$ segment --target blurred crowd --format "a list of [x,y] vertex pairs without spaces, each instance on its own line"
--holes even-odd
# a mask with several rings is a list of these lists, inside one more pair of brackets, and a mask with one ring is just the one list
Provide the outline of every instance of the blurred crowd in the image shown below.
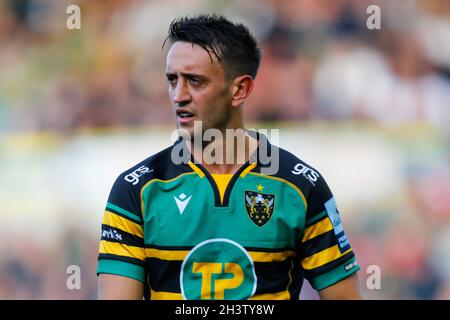
[[[450,98],[450,37],[449,2],[444,0],[418,1],[407,0],[399,1],[300,0],[296,1],[208,1],[204,0],[168,1],[116,0],[100,1],[2,0],[0,6],[0,112],[3,120],[0,126],[2,130],[47,130],[64,131],[82,128],[129,126],[149,126],[162,123],[173,123],[174,117],[170,109],[164,75],[165,52],[161,50],[170,21],[177,16],[202,12],[219,12],[247,24],[260,42],[263,50],[263,60],[254,91],[245,106],[246,118],[251,121],[291,121],[315,119],[366,120],[388,124],[424,122],[445,128],[450,116],[448,105]],[[81,30],[67,30],[65,9],[70,4],[78,4],[81,9]],[[366,26],[367,6],[375,2],[381,9],[381,28],[371,30]]]
[[[450,160],[449,156],[450,88],[450,2],[445,0],[392,1],[308,0],[284,1],[280,0],[220,1],[194,0],[174,1],[112,0],[102,1],[80,0],[0,0],[0,133],[49,131],[58,134],[70,134],[79,129],[130,127],[149,127],[162,124],[173,125],[175,119],[170,107],[164,75],[165,51],[162,47],[170,21],[178,16],[203,12],[223,14],[248,25],[261,44],[263,59],[254,90],[245,107],[246,119],[251,122],[298,121],[342,121],[372,123],[390,128],[418,123],[428,125],[442,134],[445,148],[438,153],[444,165],[424,166],[421,156],[409,162],[410,167],[403,168],[406,182],[403,192],[408,203],[396,204],[403,212],[392,212],[388,204],[368,210],[363,219],[349,223],[352,243],[362,266],[377,264],[382,266],[383,283],[390,288],[381,294],[367,290],[367,297],[393,299],[450,299]],[[10,245],[0,241],[0,298],[95,298],[96,275],[84,275],[83,291],[68,291],[60,284],[65,282],[64,265],[79,264],[86,270],[95,270],[97,238],[80,230],[68,230],[57,246],[39,254],[43,249],[26,241]],[[68,30],[66,7],[75,3],[81,7],[81,30]],[[366,21],[370,14],[365,11],[371,3],[381,7],[381,29],[368,30]],[[55,265],[60,265],[61,275],[49,272]],[[364,287],[367,275],[361,276]]]

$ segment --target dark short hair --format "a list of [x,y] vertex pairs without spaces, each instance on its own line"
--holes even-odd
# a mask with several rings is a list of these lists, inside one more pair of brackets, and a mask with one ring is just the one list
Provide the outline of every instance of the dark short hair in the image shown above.
[[169,30],[169,34],[164,43],[168,40],[172,43],[179,41],[189,42],[200,46],[207,51],[212,60],[211,53],[215,55],[224,68],[226,76],[230,79],[238,76],[247,74],[255,78],[258,70],[261,58],[261,52],[254,38],[251,34],[247,27],[239,23],[232,23],[223,16],[202,14],[194,17],[181,17],[172,21]]

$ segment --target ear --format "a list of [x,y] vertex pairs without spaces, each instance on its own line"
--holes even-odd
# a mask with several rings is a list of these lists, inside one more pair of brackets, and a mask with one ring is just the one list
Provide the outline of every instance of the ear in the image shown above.
[[252,77],[248,75],[244,75],[234,79],[230,87],[231,91],[232,105],[234,107],[238,107],[244,103],[247,98],[250,94],[253,88],[253,83],[254,81]]

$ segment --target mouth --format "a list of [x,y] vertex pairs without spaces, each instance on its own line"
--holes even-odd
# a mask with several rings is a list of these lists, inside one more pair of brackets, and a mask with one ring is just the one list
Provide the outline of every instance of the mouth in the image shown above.
[[190,121],[194,118],[194,114],[191,112],[185,109],[177,109],[176,112],[177,118],[180,123],[185,123]]

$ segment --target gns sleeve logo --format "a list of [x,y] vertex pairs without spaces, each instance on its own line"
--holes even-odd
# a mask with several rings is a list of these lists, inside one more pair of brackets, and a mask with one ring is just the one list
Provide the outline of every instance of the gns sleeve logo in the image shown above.
[[145,174],[153,171],[153,169],[150,169],[144,165],[135,170],[131,173],[125,176],[124,179],[128,182],[132,183],[132,185],[136,185],[139,181],[139,178],[143,175]]
[[300,175],[301,173],[314,187],[319,177],[319,175],[317,172],[310,168],[300,163],[297,163],[294,168],[291,172],[296,175]]

